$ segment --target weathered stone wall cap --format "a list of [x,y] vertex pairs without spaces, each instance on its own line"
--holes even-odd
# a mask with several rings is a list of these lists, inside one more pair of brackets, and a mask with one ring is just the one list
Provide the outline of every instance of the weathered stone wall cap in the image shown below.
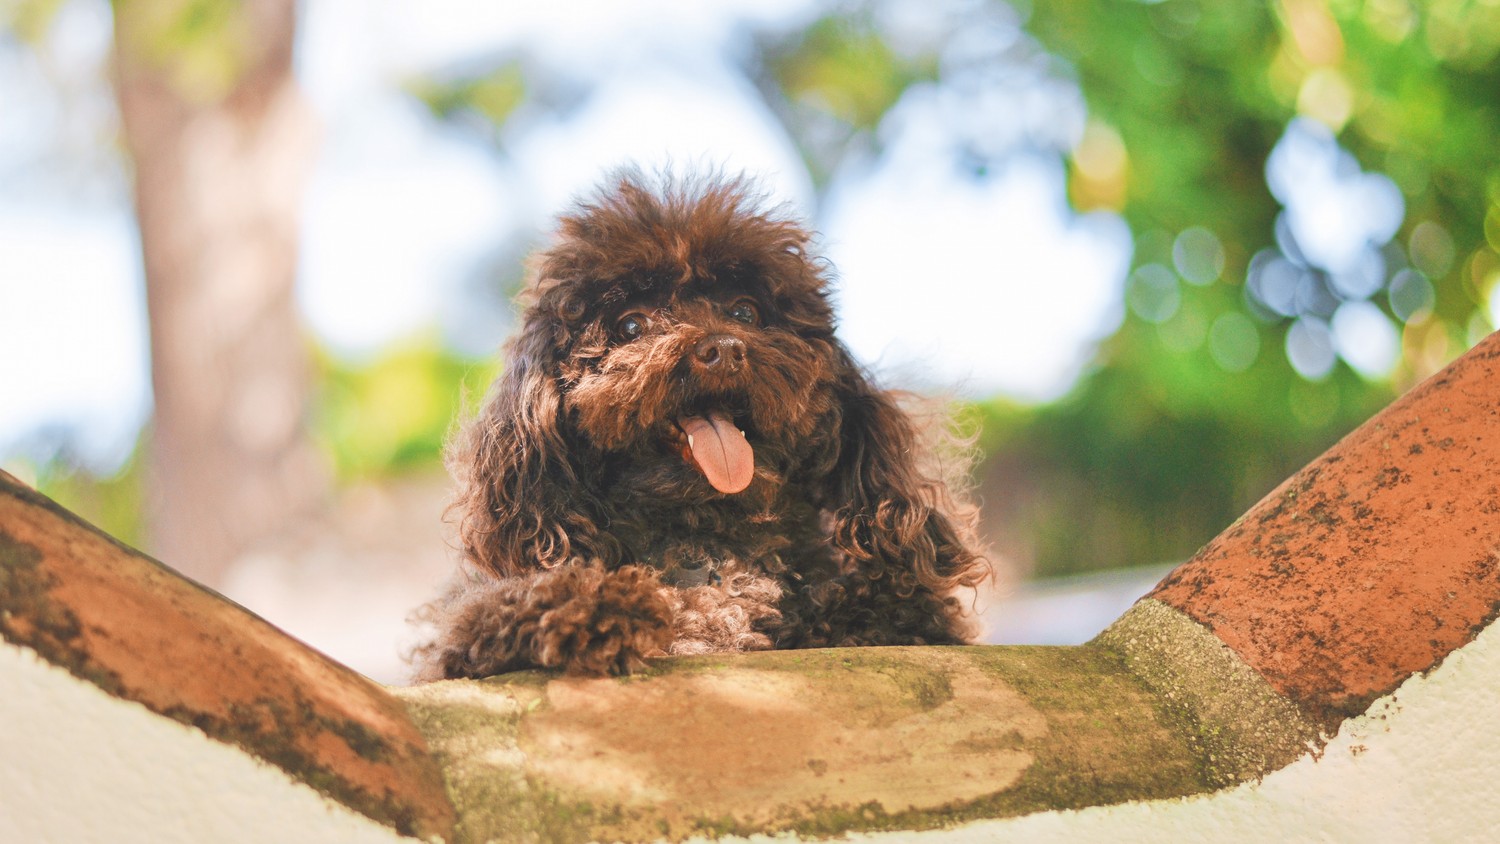
[[1224,780],[1206,756],[1206,745],[1106,647],[999,647],[990,646],[833,649],[677,658],[660,662],[645,676],[587,679],[525,672],[482,681],[445,681],[398,691],[438,754],[459,812],[458,840],[643,841],[781,832],[818,839],[857,831],[937,829],[984,818],[1207,792]]

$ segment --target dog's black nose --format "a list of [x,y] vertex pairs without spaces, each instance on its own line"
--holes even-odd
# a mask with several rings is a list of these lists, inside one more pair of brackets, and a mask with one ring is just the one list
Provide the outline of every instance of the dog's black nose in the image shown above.
[[731,372],[737,371],[745,362],[746,350],[744,342],[737,338],[722,333],[706,337],[695,346],[693,353],[694,362],[697,367],[705,369],[713,368]]

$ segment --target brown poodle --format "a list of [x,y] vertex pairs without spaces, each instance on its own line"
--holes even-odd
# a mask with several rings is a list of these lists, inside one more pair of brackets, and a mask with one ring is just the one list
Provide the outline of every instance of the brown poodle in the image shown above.
[[990,567],[975,549],[973,510],[942,478],[916,426],[890,394],[873,386],[835,335],[825,263],[808,253],[809,233],[765,208],[743,180],[706,179],[652,182],[629,172],[561,219],[557,242],[538,257],[520,331],[507,346],[508,365],[480,412],[451,446],[450,465],[460,485],[454,506],[469,570],[463,582],[426,611],[440,633],[417,654],[421,678],[477,677],[536,666],[592,674],[629,672],[652,655],[851,645],[958,644],[973,637],[972,622],[954,591],[983,582]]

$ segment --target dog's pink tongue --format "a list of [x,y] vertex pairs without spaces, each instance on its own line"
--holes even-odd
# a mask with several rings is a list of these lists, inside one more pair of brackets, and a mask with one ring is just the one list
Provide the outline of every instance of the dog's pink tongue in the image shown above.
[[714,488],[728,494],[738,493],[749,485],[754,476],[754,461],[753,450],[745,437],[725,415],[711,411],[707,416],[682,417],[677,421],[687,437],[692,458]]

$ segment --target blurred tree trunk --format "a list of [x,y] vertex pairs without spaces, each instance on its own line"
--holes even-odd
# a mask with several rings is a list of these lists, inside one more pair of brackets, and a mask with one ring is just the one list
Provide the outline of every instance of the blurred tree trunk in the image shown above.
[[294,0],[115,0],[115,82],[125,139],[135,166],[135,196],[146,272],[155,410],[148,452],[148,533],[151,553],[208,584],[220,583],[231,560],[320,502],[326,491],[326,473],[306,435],[310,364],[294,301],[299,211],[313,145],[312,117],[296,86],[291,65],[297,13]]

